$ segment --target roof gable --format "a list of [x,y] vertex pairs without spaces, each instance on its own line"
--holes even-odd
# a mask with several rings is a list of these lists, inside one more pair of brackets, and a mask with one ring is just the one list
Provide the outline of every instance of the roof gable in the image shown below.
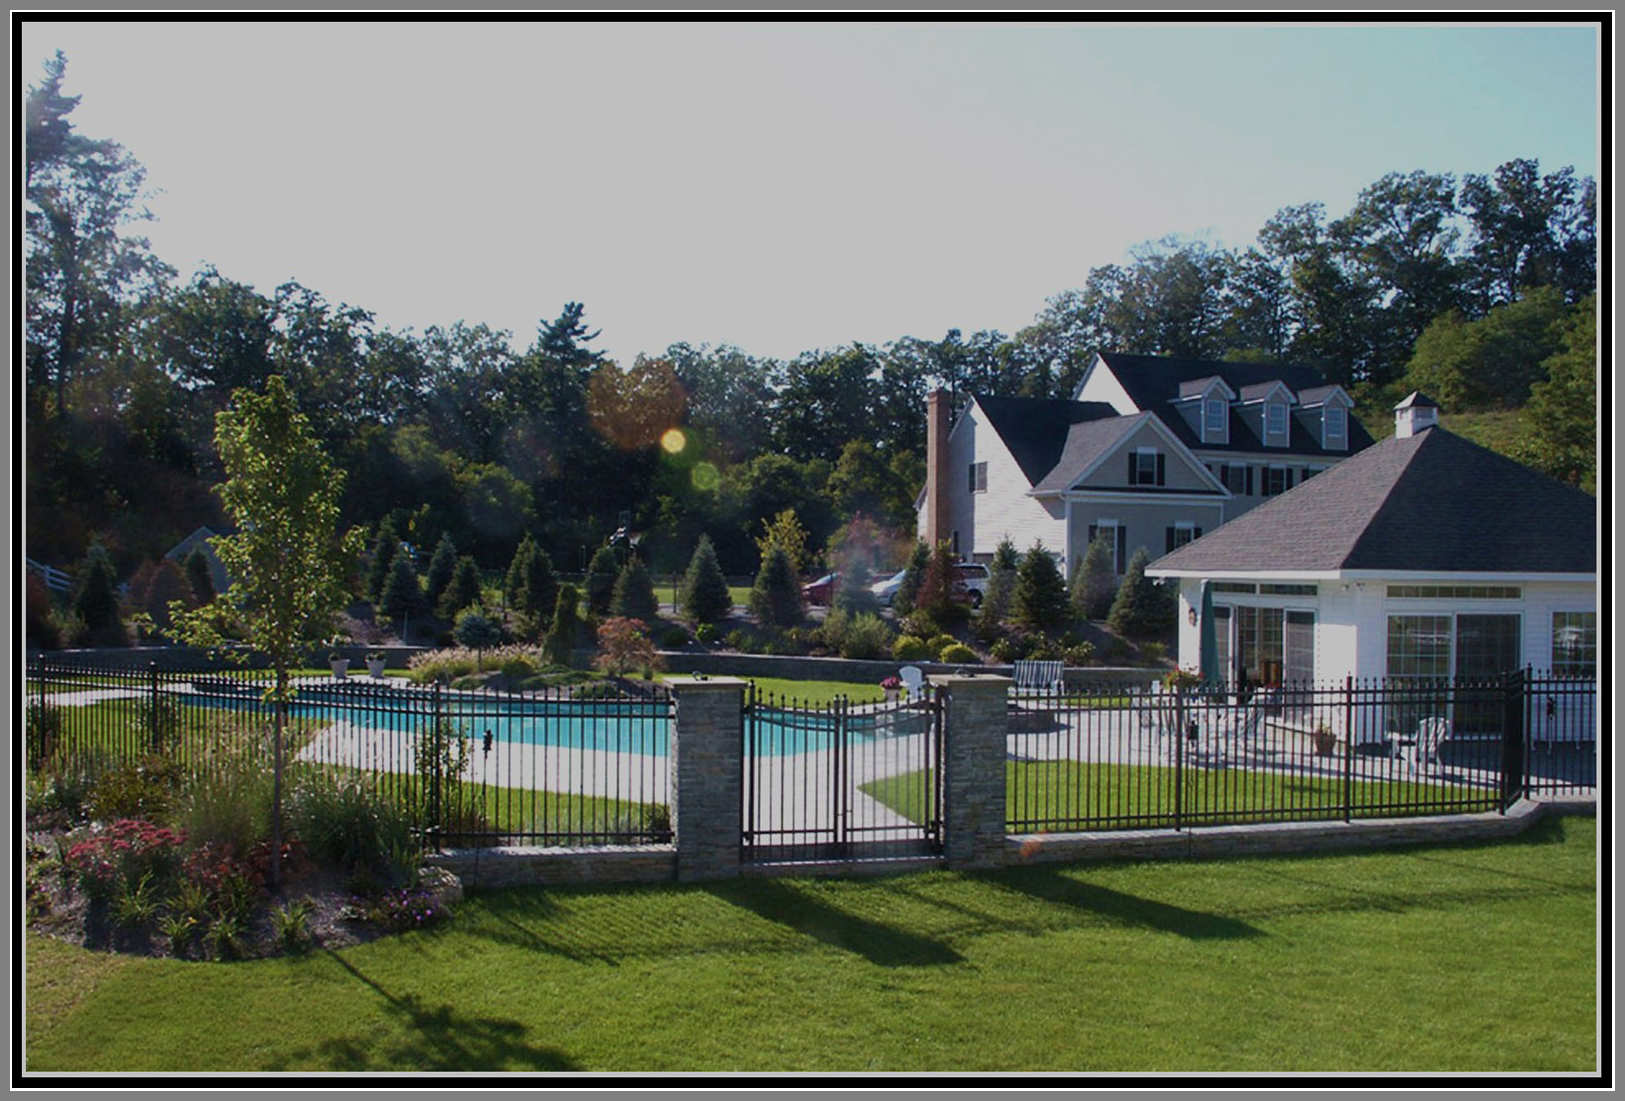
[[1030,485],[1037,485],[1058,465],[1065,450],[1073,427],[1107,419],[1117,419],[1119,415],[1113,407],[1103,402],[1078,402],[1061,399],[1010,398],[978,395],[972,398],[1021,470]]

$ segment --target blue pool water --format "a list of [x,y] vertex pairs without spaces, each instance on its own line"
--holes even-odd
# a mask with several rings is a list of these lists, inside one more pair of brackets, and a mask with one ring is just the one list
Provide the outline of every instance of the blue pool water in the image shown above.
[[[666,757],[671,723],[666,707],[646,702],[535,700],[467,700],[444,697],[441,711],[461,736],[478,740],[489,731],[494,742],[552,746]],[[421,695],[381,692],[362,701],[347,693],[323,693],[321,689],[304,689],[288,710],[291,717],[337,722],[386,734],[413,735],[427,731],[429,701]],[[747,724],[746,736],[754,735],[756,755],[780,756],[829,749],[836,737],[836,723],[831,715],[757,707],[755,724]],[[232,692],[199,692],[186,698],[197,705],[232,710],[255,710],[265,707],[255,696]],[[851,716],[847,728],[848,746],[874,740],[874,720],[866,716]]]

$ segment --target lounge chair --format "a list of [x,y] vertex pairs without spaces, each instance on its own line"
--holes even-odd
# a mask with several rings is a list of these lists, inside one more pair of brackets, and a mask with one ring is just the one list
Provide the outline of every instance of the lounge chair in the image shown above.
[[1394,755],[1406,760],[1411,772],[1418,772],[1423,766],[1438,765],[1438,752],[1452,735],[1450,720],[1442,716],[1432,716],[1423,719],[1418,723],[1414,739],[1398,739],[1395,744]]
[[1017,695],[1061,695],[1064,690],[1064,661],[1017,660],[1013,666],[1013,693]]
[[898,675],[903,686],[905,702],[912,702],[923,697],[924,675],[918,666],[908,665],[901,668]]

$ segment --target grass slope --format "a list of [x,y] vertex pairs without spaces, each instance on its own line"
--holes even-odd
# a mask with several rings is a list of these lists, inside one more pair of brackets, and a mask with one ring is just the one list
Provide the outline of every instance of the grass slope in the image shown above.
[[470,899],[452,925],[310,957],[224,964],[109,958],[29,934],[26,943],[27,1070],[538,1070],[1587,1071],[1597,1064],[1596,822],[1566,818],[1508,842],[1341,856],[1032,867],[978,875],[943,872],[860,880],[751,879],[716,885],[585,886],[495,892]]

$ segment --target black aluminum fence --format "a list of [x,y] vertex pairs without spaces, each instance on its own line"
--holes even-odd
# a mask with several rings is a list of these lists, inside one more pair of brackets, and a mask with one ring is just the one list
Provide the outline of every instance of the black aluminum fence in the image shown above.
[[[668,746],[672,710],[669,696],[655,686],[629,686],[615,698],[583,699],[567,688],[538,692],[469,691],[360,679],[300,678],[287,718],[286,756],[294,776],[321,773],[366,785],[416,813],[431,842],[442,845],[635,843],[670,841]],[[30,769],[94,775],[158,754],[189,775],[216,773],[271,759],[274,709],[263,697],[271,682],[263,672],[240,671],[197,673],[59,666],[41,662],[27,668],[27,756]]]
[[844,698],[817,709],[773,694],[758,694],[753,684],[747,697],[742,726],[742,859],[748,863],[860,859],[932,854],[941,851],[943,811],[940,794],[942,731],[939,706],[930,688],[922,688],[914,699],[858,705]]
[[1594,795],[1596,780],[1596,683],[1519,670],[1490,680],[1438,682],[1387,680],[1261,688],[1237,694],[1192,688],[1128,692],[1118,685],[1010,695],[1006,825],[1012,833],[1125,829],[1502,811],[1520,796]]

